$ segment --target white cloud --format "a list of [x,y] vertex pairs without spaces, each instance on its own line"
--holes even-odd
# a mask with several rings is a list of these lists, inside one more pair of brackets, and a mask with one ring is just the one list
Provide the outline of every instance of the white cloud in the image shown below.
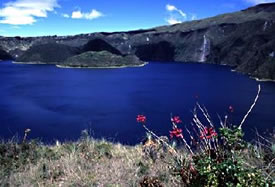
[[169,24],[173,25],[174,24],[182,23],[182,21],[176,19],[171,17],[172,18],[170,18],[166,20]]
[[72,11],[72,16],[70,16],[74,19],[80,19],[84,17],[82,13],[80,12],[82,11],[74,11],[73,13]]
[[173,11],[178,9],[173,5],[168,4],[167,3],[166,8],[168,11]]
[[193,13],[187,14],[180,9],[173,5],[169,4],[166,5],[166,10],[169,14],[169,17],[166,19],[164,20],[169,24],[176,24],[184,22],[182,21],[190,20],[192,21],[197,19],[197,15]]
[[0,9],[0,23],[5,24],[17,25],[21,25],[32,24],[36,22],[36,18],[39,17],[46,18],[47,16],[47,12],[50,12],[54,10],[54,8],[59,7],[57,0],[17,0],[15,1],[6,3],[3,8]]
[[193,20],[197,20],[197,15],[195,14],[194,13],[191,17],[192,22]]
[[67,14],[62,14],[62,16],[66,18],[70,18],[71,17]]
[[181,16],[186,18],[187,14],[186,16],[186,12],[185,14],[184,12],[173,5],[167,4],[166,7],[167,11],[171,12],[175,12],[174,11],[179,13]]
[[184,12],[173,5],[167,4],[166,7],[166,9],[169,13],[169,18],[165,20],[170,24],[175,24],[180,23],[185,20],[187,19],[187,14],[185,13]]
[[103,16],[104,15],[100,12],[94,9],[89,13],[85,13],[80,11],[76,11],[72,12],[71,18],[76,19],[86,19],[90,20],[98,18]]
[[256,5],[256,4],[267,3],[275,2],[274,0],[245,0],[246,2]]

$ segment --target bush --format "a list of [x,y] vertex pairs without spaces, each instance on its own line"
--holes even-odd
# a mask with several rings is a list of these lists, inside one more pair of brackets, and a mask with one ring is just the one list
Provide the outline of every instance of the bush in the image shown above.
[[[142,115],[137,115],[137,122],[142,124],[146,131],[169,148],[174,154],[174,163],[172,163],[172,168],[174,173],[181,176],[183,184],[187,186],[207,186],[211,187],[234,186],[270,186],[274,185],[274,148],[274,144],[271,143],[268,148],[262,149],[263,160],[267,159],[270,162],[259,165],[253,165],[252,160],[256,161],[261,159],[250,154],[250,158],[248,159],[247,155],[249,151],[249,145],[243,138],[244,134],[242,130],[242,126],[257,101],[260,91],[260,85],[259,87],[258,94],[246,115],[244,117],[239,126],[228,124],[227,116],[225,116],[225,120],[221,122],[221,128],[217,132],[206,109],[198,104],[193,113],[192,132],[186,128],[186,130],[190,137],[187,140],[183,135],[183,130],[178,127],[182,122],[178,116],[171,116],[172,129],[170,132],[170,138],[176,138],[182,141],[184,146],[189,153],[189,156],[185,156],[179,153],[179,150],[175,148],[166,142],[162,142],[161,140],[154,132],[150,131],[146,124],[146,116]],[[198,116],[197,109],[201,112],[200,116],[204,116],[203,122]],[[229,112],[233,112],[234,110],[232,106],[229,107]],[[205,125],[204,121],[205,121],[209,124]],[[186,141],[190,139],[190,144]]]

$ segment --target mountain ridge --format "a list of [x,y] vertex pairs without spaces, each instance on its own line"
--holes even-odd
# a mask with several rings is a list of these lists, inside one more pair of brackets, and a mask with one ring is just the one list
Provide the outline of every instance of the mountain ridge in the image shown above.
[[[15,59],[19,58],[32,47],[51,43],[56,45],[60,44],[76,48],[82,48],[90,43],[95,45],[88,47],[94,51],[114,51],[118,54],[125,55],[135,55],[145,61],[168,61],[208,63],[226,65],[230,66],[238,71],[260,79],[270,79],[275,80],[275,59],[274,55],[275,47],[275,40],[274,36],[275,30],[275,3],[267,3],[248,8],[237,12],[224,14],[200,20],[186,22],[169,26],[165,26],[155,27],[151,29],[127,31],[125,32],[110,32],[112,33],[101,32],[68,36],[23,37],[0,37],[0,47]],[[96,45],[98,43],[104,43],[104,45]]]

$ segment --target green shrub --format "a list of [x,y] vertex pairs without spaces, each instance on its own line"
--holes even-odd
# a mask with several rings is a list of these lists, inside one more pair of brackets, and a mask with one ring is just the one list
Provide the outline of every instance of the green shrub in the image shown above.
[[[164,145],[174,153],[174,163],[168,163],[174,173],[181,176],[183,184],[187,186],[198,186],[221,187],[226,186],[231,187],[252,186],[250,187],[263,186],[272,186],[274,183],[274,142],[267,148],[260,150],[259,156],[255,156],[255,154],[251,154],[249,159],[246,154],[249,154],[249,145],[243,138],[244,134],[242,130],[242,126],[245,120],[257,101],[260,90],[260,85],[259,88],[258,93],[251,107],[243,119],[239,126],[233,126],[232,124],[228,124],[227,116],[225,116],[225,120],[220,122],[222,127],[217,132],[205,107],[201,107],[197,102],[197,106],[202,115],[197,115],[197,108],[194,109],[192,125],[192,132],[185,126],[186,130],[190,137],[192,144],[187,142],[188,141],[183,134],[183,130],[178,126],[182,124],[182,121],[179,116],[171,116],[172,129],[170,132],[170,139],[175,138],[182,141],[184,148],[189,152],[188,156],[182,155],[178,149],[161,140],[159,137],[146,126],[146,121],[147,119],[145,115],[137,115],[137,122],[142,124],[142,125],[149,134]],[[258,163],[264,163],[261,165],[253,165],[251,160],[256,160],[263,159]],[[230,106],[228,111],[233,112],[234,110],[232,106]],[[206,119],[202,120],[198,116],[202,116]],[[205,120],[209,124],[205,125]],[[267,164],[265,160],[270,161]]]

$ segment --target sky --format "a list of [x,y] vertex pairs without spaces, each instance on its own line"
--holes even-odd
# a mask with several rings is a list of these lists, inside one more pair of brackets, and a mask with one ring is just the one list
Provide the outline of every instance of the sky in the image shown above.
[[201,19],[225,13],[237,11],[262,3],[275,2],[275,0],[126,0],[37,0],[0,0],[0,36],[34,36],[57,35],[72,35],[84,33],[126,31],[140,29],[146,29],[158,26],[174,24],[194,20]]

